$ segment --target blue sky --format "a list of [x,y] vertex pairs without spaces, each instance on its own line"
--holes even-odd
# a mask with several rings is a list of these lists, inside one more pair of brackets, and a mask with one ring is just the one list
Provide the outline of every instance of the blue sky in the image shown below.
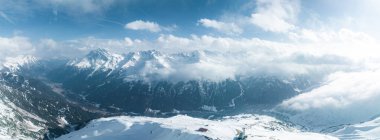
[[[348,28],[372,31],[362,25],[355,25],[339,23],[344,22],[350,18],[356,18],[359,20],[357,24],[362,24],[369,21],[376,22],[370,17],[362,16],[367,13],[376,13],[377,11],[364,10],[370,5],[377,2],[372,0],[364,1],[346,0],[348,1],[330,0],[309,1],[287,0],[276,0],[272,1],[262,0],[257,1],[237,0],[162,0],[158,1],[154,0],[85,0],[81,1],[69,0],[15,0],[11,1],[5,0],[0,0],[0,36],[12,36],[16,34],[26,36],[33,39],[50,38],[58,40],[64,40],[88,37],[107,38],[124,38],[124,37],[153,39],[160,34],[171,34],[179,36],[202,35],[224,36],[235,37],[249,37],[270,38],[280,40],[287,39],[283,31],[271,31],[251,23],[249,18],[252,18],[252,14],[258,13],[262,9],[270,7],[269,5],[283,4],[286,9],[284,13],[274,11],[274,14],[280,14],[280,18],[298,28],[321,28],[321,26],[335,29],[344,28]],[[155,23],[165,29],[158,32],[153,32],[138,30],[131,30],[125,27],[126,24],[138,20]],[[236,27],[240,30],[230,31],[226,30],[221,32],[209,27],[200,24],[200,19],[208,19],[226,23],[227,28]]]
[[[265,41],[295,43],[308,42],[329,43],[357,38],[375,40],[379,37],[380,13],[376,5],[380,4],[377,0],[320,0],[316,1],[302,0],[159,0],[51,0],[0,0],[0,39],[11,42],[20,38],[34,47],[49,44],[56,44],[64,46],[75,46],[80,47],[84,45],[94,48],[104,45],[104,47],[115,47],[126,48],[130,46],[176,46],[177,41],[172,44],[172,40],[186,42],[192,41],[196,44],[203,39],[225,39],[230,41],[260,39]],[[92,45],[88,42],[98,42]]]
[[[75,1],[71,2],[49,1],[39,0],[35,1],[25,0],[15,0],[14,2],[10,1],[1,1],[0,11],[9,18],[0,17],[0,30],[2,35],[11,35],[15,32],[19,32],[25,35],[37,38],[71,39],[81,37],[91,36],[105,38],[122,38],[126,36],[138,37],[143,36],[151,36],[148,33],[132,31],[124,29],[124,24],[137,20],[149,21],[154,22],[163,26],[176,26],[176,30],[170,33],[181,35],[204,33],[197,25],[197,21],[202,18],[216,18],[224,13],[238,10],[245,2],[242,0],[222,0],[218,1],[196,0],[192,1],[188,0],[165,0],[161,1],[149,0],[141,1],[137,0],[123,1],[119,1],[99,2],[99,0],[87,0],[89,4],[85,3],[81,4]],[[94,10],[80,10],[88,5],[93,6]],[[93,3],[100,6],[90,5]]]

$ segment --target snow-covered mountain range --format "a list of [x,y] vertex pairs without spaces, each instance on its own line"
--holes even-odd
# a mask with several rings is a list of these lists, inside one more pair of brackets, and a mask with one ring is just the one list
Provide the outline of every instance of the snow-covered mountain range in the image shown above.
[[38,60],[37,58],[33,56],[27,55],[26,56],[20,55],[21,56],[13,57],[9,57],[5,59],[5,63],[4,61],[1,67],[0,65],[0,69],[1,69],[13,72],[19,71],[23,68],[27,68],[35,64]]
[[90,70],[92,71],[89,76],[98,72],[108,72],[108,75],[115,73],[122,75],[125,80],[147,80],[151,81],[156,80],[199,80],[204,79],[208,80],[207,77],[187,77],[183,75],[179,76],[181,74],[191,74],[191,71],[185,71],[185,69],[194,66],[196,69],[196,65],[200,64],[204,61],[216,61],[209,58],[216,54],[206,54],[207,52],[202,51],[198,51],[182,53],[167,54],[152,50],[135,52],[131,52],[126,54],[117,54],[109,52],[104,49],[98,49],[88,53],[85,57],[68,62],[68,65],[76,68],[82,70]]
[[[221,58],[232,57],[206,51],[197,51],[177,53],[166,53],[153,50],[145,51],[131,52],[124,54],[113,53],[104,49],[97,49],[80,58],[72,59],[67,58],[49,60],[28,56],[20,56],[13,58],[8,58],[0,66],[0,124],[0,139],[52,139],[85,126],[83,129],[61,137],[59,139],[68,139],[72,138],[89,139],[122,138],[128,136],[138,139],[147,136],[152,139],[233,139],[236,135],[235,131],[245,128],[249,139],[286,139],[290,138],[311,139],[379,139],[377,120],[361,120],[365,123],[355,122],[342,124],[332,123],[316,127],[307,124],[318,124],[314,117],[307,118],[294,112],[284,109],[283,105],[287,100],[324,85],[320,80],[307,75],[288,75],[242,74],[230,75]],[[90,120],[108,116],[127,115],[163,117],[159,118],[124,116],[94,120],[87,124]],[[270,115],[274,117],[256,115],[224,117],[248,112],[254,114]],[[208,132],[197,132],[198,128],[206,128]],[[227,71],[209,72],[225,67]],[[328,118],[333,121],[336,115]],[[160,133],[152,133],[151,129]],[[191,116],[184,116],[180,114],[187,114]]]
[[[221,110],[238,106],[263,104],[270,106],[277,104],[283,100],[294,96],[303,90],[311,86],[313,81],[301,76],[295,77],[255,76],[235,76],[217,80],[207,77],[193,77],[188,75],[198,75],[198,70],[191,71],[192,67],[196,68],[203,63],[219,63],[217,57],[219,54],[202,51],[168,54],[152,50],[148,51],[132,52],[125,54],[117,54],[109,52],[103,49],[98,49],[90,52],[82,58],[68,61],[67,63],[49,72],[46,77],[50,80],[57,83],[61,83],[64,88],[76,93],[80,95],[80,99],[97,104],[106,109],[115,109],[125,111],[131,111],[137,113],[142,113],[148,109],[159,110],[165,112],[170,112],[174,110],[180,110],[191,111],[204,109],[208,107],[214,108],[213,110]],[[209,73],[205,73],[202,75],[209,75]]]

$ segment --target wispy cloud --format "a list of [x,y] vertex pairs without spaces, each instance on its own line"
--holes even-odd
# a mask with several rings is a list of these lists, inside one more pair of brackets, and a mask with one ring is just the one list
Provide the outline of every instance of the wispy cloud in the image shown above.
[[8,15],[1,11],[0,12],[0,17],[1,17],[8,22],[12,24],[14,24],[14,21],[8,17]]
[[226,23],[221,21],[213,20],[205,18],[199,20],[198,23],[205,27],[210,28],[212,28],[223,33],[228,34],[239,34],[243,33],[243,31],[239,26],[234,23]]

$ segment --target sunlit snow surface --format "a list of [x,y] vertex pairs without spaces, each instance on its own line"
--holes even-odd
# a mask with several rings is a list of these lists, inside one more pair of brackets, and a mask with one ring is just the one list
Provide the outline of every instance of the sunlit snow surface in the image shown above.
[[13,57],[8,57],[4,60],[6,61],[1,64],[0,65],[0,69],[5,68],[12,72],[14,72],[20,70],[21,67],[28,67],[28,66],[33,64],[34,63],[38,60],[36,57],[32,56],[25,56],[19,55],[21,56]]
[[[86,127],[79,130],[60,137],[58,140],[75,139],[85,139],[98,140],[111,139],[116,140],[120,139],[141,140],[204,140],[209,139],[232,140],[236,137],[237,131],[245,128],[248,139],[260,140],[275,139],[296,139],[319,140],[335,140],[335,137],[315,133],[303,132],[288,124],[271,117],[265,116],[243,115],[228,117],[218,120],[209,120],[189,117],[189,116],[180,115],[169,118],[134,117],[124,116],[98,119],[90,122]],[[195,131],[202,127],[208,130],[205,132]]]
[[341,129],[332,133],[334,135],[340,138],[341,139],[361,139],[372,140],[376,140],[380,139],[380,118],[376,118],[376,119],[369,121],[357,124],[345,126]]

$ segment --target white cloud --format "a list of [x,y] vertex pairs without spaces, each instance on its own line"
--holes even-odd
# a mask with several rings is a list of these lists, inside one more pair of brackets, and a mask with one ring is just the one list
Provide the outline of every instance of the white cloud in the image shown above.
[[[124,40],[88,38],[64,42],[62,46],[75,46],[80,51],[73,51],[77,54],[84,54],[93,49],[100,48],[107,48],[112,51],[120,53],[125,53],[133,51],[151,50],[154,49],[164,53],[172,53],[198,51],[213,52],[202,58],[202,62],[184,66],[172,66],[169,73],[160,73],[167,76],[173,76],[177,79],[181,78],[188,79],[194,78],[199,79],[209,79],[218,80],[228,78],[233,78],[237,75],[268,75],[284,77],[290,77],[296,75],[310,75],[310,77],[321,80],[326,76],[337,71],[350,71],[361,70],[366,59],[377,55],[375,50],[371,53],[366,53],[366,50],[373,50],[375,45],[371,44],[367,44],[366,40],[361,40],[355,36],[348,36],[352,39],[347,39],[357,43],[345,43],[339,40],[340,36],[333,36],[337,42],[317,42],[282,43],[254,38],[240,38],[218,37],[210,36],[206,35],[200,36],[181,37],[168,34],[169,35],[162,34],[155,40],[140,40],[127,37]],[[187,68],[193,70],[188,74],[184,74]]]
[[[342,41],[340,35],[332,36],[331,41],[309,42],[311,41],[303,42],[289,43],[272,41],[255,38],[241,38],[219,37],[205,35],[201,36],[193,35],[189,37],[181,37],[168,34],[163,34],[154,40],[140,40],[127,37],[123,39],[102,39],[91,37],[57,42],[51,39],[44,39],[34,45],[30,43],[22,46],[29,46],[34,50],[34,54],[44,58],[59,57],[65,56],[70,58],[83,56],[91,50],[99,48],[106,48],[114,52],[123,53],[154,49],[164,53],[172,53],[198,51],[211,52],[202,58],[202,62],[190,65],[182,66],[173,66],[169,73],[161,73],[167,76],[182,77],[186,79],[196,78],[205,79],[218,79],[235,78],[236,75],[268,75],[284,77],[289,77],[297,75],[309,75],[319,80],[332,73],[339,71],[354,71],[363,69],[363,66],[368,59],[377,59],[376,43],[370,43],[365,39],[361,39],[360,34],[346,29],[343,31],[337,31],[333,34],[347,33]],[[189,77],[184,76],[185,70],[191,68],[193,75],[188,74]],[[351,42],[346,43],[349,39]]]
[[230,34],[239,34],[243,33],[243,31],[239,26],[234,23],[227,23],[219,21],[209,19],[203,18],[205,19],[201,19],[197,22],[199,23],[203,26],[208,28],[212,28],[219,31],[223,33]]
[[29,39],[25,37],[15,36],[14,37],[8,38],[4,37],[0,37],[0,70],[2,66],[2,65],[5,61],[7,58],[11,58],[16,57],[20,55],[33,55],[35,51],[35,49]]
[[133,46],[134,45],[134,41],[130,38],[129,37],[125,37],[124,39],[126,44],[126,46]]
[[339,72],[331,74],[327,79],[325,84],[313,90],[290,99],[281,104],[281,109],[285,110],[285,112],[293,112],[291,116],[292,120],[306,126],[314,128],[325,128],[336,125],[354,123],[358,123],[365,120],[369,120],[379,114],[380,110],[380,83],[378,82],[380,79],[380,71],[379,69],[370,71],[366,70],[358,72]]
[[162,30],[159,24],[158,24],[154,22],[138,20],[131,22],[126,24],[125,27],[126,29],[137,30],[144,30],[152,32],[160,32]]
[[257,5],[256,12],[251,15],[251,21],[252,23],[266,31],[274,32],[278,32],[282,33],[286,32],[297,27],[293,24],[296,22],[300,7],[300,4],[298,0],[258,0]]
[[33,53],[35,51],[35,47],[34,49],[33,45],[28,38],[19,36],[15,36],[13,37],[8,38],[6,37],[0,37],[0,60],[5,58],[6,57],[13,57],[18,55],[29,54]]
[[[319,80],[323,84],[310,91],[285,101],[276,109],[282,113],[286,113],[295,121],[307,126],[322,127],[344,123],[353,123],[365,120],[380,113],[380,97],[380,57],[378,53],[380,49],[379,44],[375,38],[363,32],[358,32],[345,28],[334,29],[326,28],[318,30],[296,27],[297,18],[300,8],[299,0],[257,0],[257,10],[249,17],[250,22],[266,31],[278,33],[287,33],[292,42],[280,42],[265,40],[257,38],[235,38],[204,35],[193,35],[189,37],[181,37],[168,34],[163,34],[154,40],[142,40],[126,37],[122,39],[102,39],[90,37],[65,41],[57,41],[50,39],[42,39],[35,45],[26,37],[17,36],[11,37],[0,37],[0,62],[8,57],[30,54],[45,58],[60,57],[79,57],[85,55],[88,51],[98,48],[107,48],[112,51],[120,53],[126,53],[134,51],[150,50],[154,49],[166,53],[171,53],[199,51],[199,60],[186,65],[174,63],[166,69],[152,69],[148,66],[141,72],[147,75],[159,75],[165,78],[178,80],[183,79],[197,79],[220,80],[228,78],[233,78],[237,75],[262,75],[281,76],[306,75]],[[74,13],[79,11],[85,13],[100,13],[111,5],[112,1],[98,1],[94,0],[74,1],[53,0],[48,2],[48,6],[52,6],[57,9],[66,10]],[[202,26],[214,29],[224,33],[242,34],[243,32],[238,23],[230,22],[224,22],[208,19],[202,19],[198,21]],[[138,30],[145,30],[151,32],[170,31],[177,27],[168,28],[151,21],[136,20],[125,25],[125,29]],[[7,15],[0,13],[1,17],[7,20]],[[364,25],[369,25],[366,21]],[[371,28],[375,26],[367,26]]]
[[354,43],[358,41],[361,43],[364,42],[374,42],[375,40],[376,39],[367,34],[363,32],[355,32],[351,30],[344,28],[342,28],[337,31],[331,30],[321,30],[301,29],[293,32],[289,32],[289,38],[294,41],[301,41],[322,42],[337,42]]

